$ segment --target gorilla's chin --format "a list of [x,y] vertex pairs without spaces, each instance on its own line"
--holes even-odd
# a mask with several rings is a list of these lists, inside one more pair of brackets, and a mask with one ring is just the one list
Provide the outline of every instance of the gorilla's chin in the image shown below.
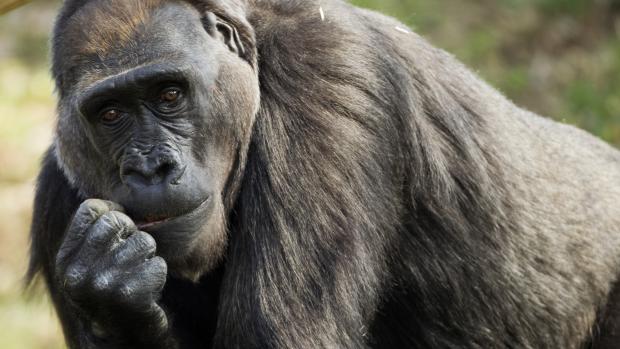
[[226,232],[223,214],[223,206],[219,197],[211,196],[190,212],[183,215],[157,222],[138,224],[138,228],[152,235],[157,243],[157,254],[166,260],[171,274],[187,279],[196,280],[204,273],[214,268],[224,254],[226,246]]
[[138,229],[146,232],[152,235],[157,242],[160,254],[170,251],[176,255],[186,249],[204,229],[213,209],[213,200],[209,197],[196,207],[190,211],[173,217],[164,217],[152,221],[134,218]]

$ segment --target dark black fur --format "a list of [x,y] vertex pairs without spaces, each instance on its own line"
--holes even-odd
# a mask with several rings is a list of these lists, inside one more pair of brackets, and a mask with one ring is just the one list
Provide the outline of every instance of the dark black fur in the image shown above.
[[[515,150],[496,131],[502,129],[518,138],[522,129],[541,128],[538,119],[515,108],[444,53],[433,48],[393,20],[334,1],[196,1],[192,4],[202,12],[215,12],[237,26],[248,53],[243,56],[258,72],[261,97],[248,149],[235,164],[241,174],[228,183],[227,203],[228,247],[223,261],[195,283],[170,275],[160,301],[169,316],[180,347],[257,348],[366,348],[578,348],[588,340],[594,312],[603,310],[618,269],[610,260],[596,261],[574,248],[572,260],[567,260],[551,230],[535,229],[546,224],[536,200],[546,209],[554,203],[529,192],[541,176],[520,181],[529,172],[510,161],[537,149],[534,145]],[[56,252],[70,219],[79,204],[90,196],[77,184],[69,184],[53,149],[46,157],[39,181],[33,222],[30,278],[42,270],[71,345],[83,346],[86,330],[64,302],[53,275]],[[609,157],[610,178],[618,179],[618,153],[586,138],[600,157]],[[56,28],[62,28],[83,1],[67,1]],[[617,330],[603,325],[602,338],[592,342],[612,348]],[[56,61],[54,73],[63,97],[66,67]],[[56,47],[67,38],[55,36]],[[611,220],[609,233],[618,233]],[[588,251],[587,242],[574,241]],[[558,186],[558,193],[573,190]],[[559,222],[556,234],[564,234]],[[616,256],[617,245],[609,251]]]

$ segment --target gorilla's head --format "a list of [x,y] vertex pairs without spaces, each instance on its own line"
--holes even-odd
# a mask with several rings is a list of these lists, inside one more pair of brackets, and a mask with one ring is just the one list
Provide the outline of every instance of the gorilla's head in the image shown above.
[[59,93],[59,120],[56,135],[56,152],[64,172],[84,198],[102,198],[121,204],[140,229],[152,234],[157,241],[159,254],[166,258],[173,272],[193,277],[213,266],[223,254],[226,244],[226,216],[240,177],[259,100],[258,79],[252,58],[254,47],[241,39],[238,22],[206,10],[199,10],[188,3],[173,1],[108,0],[88,2],[85,6],[67,10],[63,26],[58,26],[54,45],[53,70]]

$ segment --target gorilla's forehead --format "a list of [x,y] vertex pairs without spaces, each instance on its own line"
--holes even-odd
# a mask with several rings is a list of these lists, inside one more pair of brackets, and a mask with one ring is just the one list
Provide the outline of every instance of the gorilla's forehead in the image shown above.
[[203,35],[199,14],[192,6],[182,2],[159,0],[102,0],[89,2],[72,17],[64,31],[61,54],[54,58],[71,62],[71,69],[79,68],[81,77],[97,79],[94,75],[111,74],[121,70],[159,60],[183,60],[195,47],[199,43],[196,39]]

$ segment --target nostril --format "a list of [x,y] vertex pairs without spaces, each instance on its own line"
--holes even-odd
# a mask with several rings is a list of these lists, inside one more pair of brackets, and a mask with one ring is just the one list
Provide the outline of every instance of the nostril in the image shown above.
[[171,163],[165,163],[161,164],[155,173],[155,176],[161,179],[162,180],[168,177],[169,174],[173,172],[175,166]]
[[185,166],[174,172],[174,175],[170,182],[171,185],[178,185],[181,183],[181,179],[185,173],[187,166]]
[[150,156],[134,156],[126,158],[124,162],[121,166],[120,176],[123,183],[131,187],[135,187],[140,188],[145,186],[158,185],[163,183],[172,184],[178,176],[180,171],[179,162],[172,154],[161,152],[147,154]]
[[164,162],[159,165],[148,168],[147,167],[143,168],[128,167],[122,170],[121,174],[121,178],[124,183],[133,186],[144,186],[160,184],[167,180],[175,174],[176,168],[175,163],[169,162]]

